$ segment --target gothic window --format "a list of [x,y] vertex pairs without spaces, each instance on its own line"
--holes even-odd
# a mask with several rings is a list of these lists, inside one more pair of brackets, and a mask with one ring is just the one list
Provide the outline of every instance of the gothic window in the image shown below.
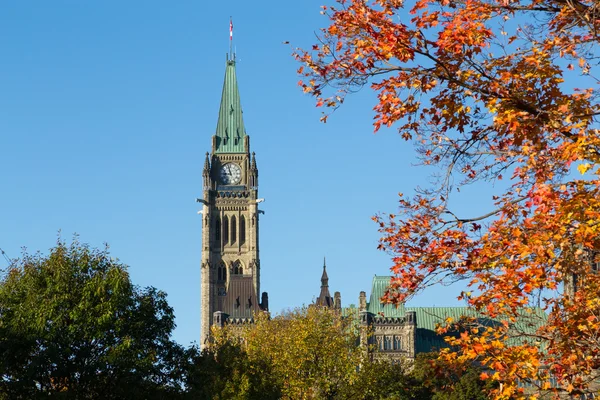
[[394,336],[394,350],[401,350],[401,338],[398,336]]
[[227,269],[225,263],[221,262],[218,267],[218,272],[217,277],[218,281],[222,281],[221,282],[226,280],[226,273]]
[[221,237],[221,222],[219,217],[217,215],[215,225],[215,240],[218,242],[216,243],[220,243]]
[[226,245],[229,241],[229,221],[227,216],[224,216],[223,218],[222,229],[223,241]]
[[234,216],[232,216],[231,221],[231,244],[233,244],[236,242],[237,238],[236,239],[237,233],[236,217]]
[[390,336],[384,336],[384,350],[388,350],[386,351],[392,350],[392,337]]
[[382,336],[377,336],[376,338],[377,344],[377,348],[378,346],[379,351],[383,351],[383,340]]
[[243,268],[242,263],[238,260],[239,261],[235,261],[233,265],[233,273],[236,275],[243,275]]
[[242,215],[240,218],[240,230],[239,228],[240,244],[244,245],[246,237],[246,226],[245,217]]

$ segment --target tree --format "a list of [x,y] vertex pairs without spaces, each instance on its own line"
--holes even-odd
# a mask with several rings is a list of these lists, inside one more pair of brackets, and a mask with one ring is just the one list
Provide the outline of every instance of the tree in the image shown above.
[[342,388],[339,398],[352,400],[431,400],[434,394],[424,383],[424,379],[415,376],[412,372],[412,366],[410,362],[396,363],[392,363],[388,360],[375,360],[361,365],[361,369],[358,371],[356,380],[352,383]]
[[68,399],[148,399],[175,398],[182,390],[183,375],[188,355],[180,346],[170,340],[170,335],[175,326],[173,310],[166,301],[166,294],[153,288],[140,289],[131,283],[125,266],[109,256],[108,249],[96,250],[75,240],[70,245],[59,239],[57,244],[47,256],[25,254],[11,266],[0,282],[0,395],[12,399],[31,399],[52,396]]
[[436,353],[423,353],[417,355],[413,369],[411,372],[413,377],[431,391],[430,399],[435,400],[485,400],[489,398],[487,393],[496,386],[493,382],[481,379],[482,370],[473,364],[466,364],[457,369],[446,369],[447,365],[438,362]]
[[351,328],[351,321],[343,318],[333,311],[322,307],[310,307],[297,309],[271,319],[264,313],[257,315],[254,324],[240,328],[233,326],[223,329],[216,329],[214,333],[215,341],[215,350],[218,354],[222,346],[238,337],[244,352],[251,363],[269,366],[272,384],[279,387],[282,399],[329,399],[340,398],[341,391],[357,379],[357,369],[364,361],[364,352],[358,345],[357,337]]
[[272,374],[271,366],[262,360],[251,361],[237,339],[228,341],[222,341],[219,345],[195,355],[186,375],[186,399],[203,400],[276,400],[281,398],[280,389]]
[[[347,94],[368,84],[377,94],[374,126],[376,131],[382,126],[395,126],[404,139],[413,142],[423,163],[441,171],[430,187],[399,200],[400,215],[376,216],[383,236],[379,247],[392,254],[395,278],[384,300],[399,303],[433,285],[462,281],[469,287],[457,296],[482,314],[499,322],[496,327],[477,326],[473,319],[458,338],[449,339],[454,348],[443,351],[440,357],[450,363],[478,362],[490,371],[489,378],[501,384],[494,392],[497,398],[525,396],[516,383],[525,381],[538,386],[538,394],[545,390],[574,395],[589,393],[600,366],[600,349],[597,334],[600,324],[600,276],[594,272],[600,246],[600,138],[597,118],[599,111],[597,81],[593,74],[597,59],[600,4],[590,0],[337,0],[336,6],[322,8],[332,24],[321,31],[318,44],[308,51],[298,50],[294,54],[301,63],[302,89],[317,98],[317,106],[339,107]],[[461,187],[472,184],[490,193],[490,209],[482,215],[457,215],[452,208]],[[518,318],[540,303],[548,315],[537,322],[537,329],[524,329]]]

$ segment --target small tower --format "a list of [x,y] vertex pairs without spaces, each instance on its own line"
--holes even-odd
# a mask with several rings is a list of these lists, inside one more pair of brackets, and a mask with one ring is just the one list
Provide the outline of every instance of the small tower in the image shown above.
[[333,308],[334,304],[334,300],[331,296],[329,290],[328,280],[328,276],[326,270],[326,263],[324,258],[323,272],[321,279],[321,289],[320,294],[315,303],[318,306]]

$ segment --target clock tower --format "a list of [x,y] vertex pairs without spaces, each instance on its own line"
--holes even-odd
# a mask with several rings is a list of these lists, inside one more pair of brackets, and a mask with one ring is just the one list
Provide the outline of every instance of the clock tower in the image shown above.
[[206,346],[212,325],[239,324],[253,323],[254,312],[268,309],[268,297],[264,292],[259,300],[260,286],[259,236],[259,216],[258,203],[262,201],[258,196],[258,172],[254,153],[250,152],[250,139],[245,130],[235,68],[235,57],[228,57],[216,131],[212,139],[211,153],[206,153],[203,171],[203,199],[197,199],[203,204],[202,215],[201,300],[201,348]]

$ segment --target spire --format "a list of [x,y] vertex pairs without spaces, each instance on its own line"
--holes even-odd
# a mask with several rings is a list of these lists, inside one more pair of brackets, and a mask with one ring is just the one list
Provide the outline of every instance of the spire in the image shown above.
[[328,287],[328,276],[326,271],[326,267],[325,256],[324,258],[323,273],[321,279],[322,288],[323,287]]
[[204,165],[204,171],[210,171],[210,163],[209,158],[209,154],[207,151]]
[[321,279],[321,290],[319,296],[316,301],[316,305],[330,308],[333,307],[334,303],[333,299],[330,294],[328,286],[328,276],[326,270],[325,258],[324,257],[323,273]]
[[210,165],[209,154],[207,151],[204,164],[202,176],[203,176],[203,186],[205,190],[210,188],[211,183],[210,176]]
[[240,98],[235,69],[235,57],[230,60],[228,56],[218,120],[216,131],[213,151],[216,153],[246,153],[245,140],[246,134],[243,119]]

